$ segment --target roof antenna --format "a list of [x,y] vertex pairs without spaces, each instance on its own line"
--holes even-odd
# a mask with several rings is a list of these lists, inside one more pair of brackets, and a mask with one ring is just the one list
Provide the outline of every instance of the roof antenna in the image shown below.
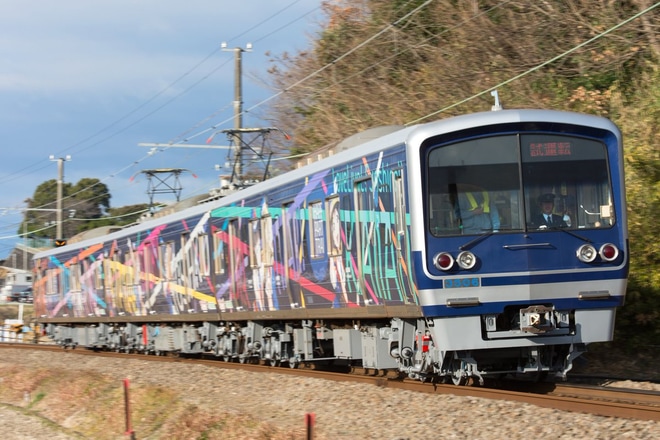
[[498,111],[503,109],[503,108],[500,103],[499,96],[497,90],[494,90],[490,92],[491,96],[493,96],[495,100],[495,103],[491,108],[492,111]]

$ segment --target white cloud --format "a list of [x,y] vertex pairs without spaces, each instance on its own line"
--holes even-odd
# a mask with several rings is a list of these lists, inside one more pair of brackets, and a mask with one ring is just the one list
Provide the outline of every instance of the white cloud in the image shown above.
[[[113,206],[121,206],[146,197],[144,183],[128,186],[128,177],[141,168],[184,166],[201,176],[187,186],[211,186],[217,174],[211,170],[216,157],[201,153],[183,157],[182,152],[172,153],[131,166],[147,152],[136,147],[139,142],[166,142],[183,132],[196,133],[226,117],[226,113],[199,127],[194,125],[224,107],[231,116],[233,96],[233,54],[220,51],[172,87],[166,88],[227,41],[230,47],[241,46],[248,42],[256,43],[252,53],[244,57],[244,100],[247,107],[261,100],[264,92],[250,80],[253,72],[266,78],[266,52],[279,53],[306,47],[308,34],[315,24],[309,16],[278,32],[273,32],[318,6],[322,0],[249,0],[245,1],[191,0],[0,0],[0,136],[6,164],[0,175],[3,191],[0,197],[0,207],[21,206],[40,183],[55,177],[56,169],[47,159],[50,154],[73,154],[73,161],[66,166],[66,181],[76,182],[83,177],[104,178],[111,189]],[[202,79],[201,83],[174,101],[169,101]],[[243,119],[247,127],[254,121],[254,112]],[[283,13],[270,21],[262,22],[291,4]],[[213,73],[223,62],[225,67]],[[0,257],[4,254],[0,239]],[[147,101],[161,93],[153,102]]]
[[[171,2],[153,1],[46,1],[25,0],[1,3],[0,8],[0,26],[3,30],[0,42],[0,90],[18,90],[22,88],[56,90],[87,89],[93,86],[120,85],[131,79],[144,81],[150,78],[171,77],[194,65],[207,55],[223,41],[241,33],[247,23],[260,17],[247,8],[249,1],[239,5],[213,1]],[[264,31],[256,29],[253,37]],[[271,3],[269,7],[276,11],[276,6]]]

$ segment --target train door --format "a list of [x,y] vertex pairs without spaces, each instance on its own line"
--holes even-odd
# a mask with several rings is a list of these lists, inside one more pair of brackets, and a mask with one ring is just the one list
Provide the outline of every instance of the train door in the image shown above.
[[174,313],[172,298],[170,287],[174,281],[173,274],[174,243],[170,241],[159,244],[158,257],[158,268],[160,276],[158,285],[154,293],[152,301],[152,309],[157,313],[161,313],[170,314]]
[[283,266],[283,284],[287,294],[289,302],[292,308],[303,307],[302,296],[299,281],[302,265],[301,256],[299,251],[301,238],[300,233],[300,225],[296,218],[296,212],[293,208],[293,203],[287,203],[282,206],[281,227],[281,241],[282,239],[281,251]]
[[357,304],[364,304],[368,297],[368,290],[373,272],[373,265],[371,249],[373,249],[375,224],[374,219],[375,212],[374,195],[372,189],[372,179],[367,179],[355,182],[354,193],[355,237],[356,241],[358,273],[357,276],[358,280]]
[[351,300],[348,294],[348,289],[346,279],[346,273],[344,259],[344,241],[343,243],[344,232],[342,226],[341,217],[340,196],[334,196],[326,199],[327,231],[327,251],[329,266],[329,271],[330,283],[334,292],[336,297],[336,301],[346,307]]
[[273,217],[266,212],[262,212],[261,224],[262,238],[261,258],[262,268],[262,276],[263,290],[268,310],[278,310],[278,304],[273,286],[274,280],[274,249],[273,226]]
[[152,275],[157,276],[154,272],[154,268],[152,262],[151,241],[144,241],[141,250],[137,253],[142,262],[141,264],[145,275],[140,277],[139,281],[142,286],[142,292],[143,296],[142,303],[143,309],[142,313],[145,314],[149,313],[151,306],[152,283],[151,278]]
[[68,267],[69,283],[69,301],[73,308],[73,315],[77,317],[84,316],[84,299],[81,286],[80,277],[80,268],[78,263],[73,263]]
[[214,293],[219,310],[224,312],[226,309],[226,302],[225,289],[228,288],[231,283],[226,283],[226,278],[228,255],[228,245],[221,239],[222,231],[218,230],[212,234],[213,246],[212,244],[213,272],[213,278]]
[[230,276],[229,275],[231,287],[230,287],[232,306],[237,310],[246,310],[249,305],[249,300],[247,295],[245,279],[245,266],[244,259],[246,254],[243,243],[241,239],[241,227],[238,219],[231,219],[228,224],[228,245]]
[[179,290],[176,295],[180,312],[187,313],[191,311],[190,297],[190,280],[189,253],[186,244],[190,238],[190,235],[188,231],[181,233],[178,260],[178,269],[177,278],[179,285]]
[[266,305],[263,274],[263,240],[261,228],[261,223],[259,219],[253,219],[249,221],[249,263],[251,275],[249,273],[248,285],[252,285],[252,294],[250,297],[250,303],[254,305],[255,310],[266,311]]
[[405,195],[405,182],[402,169],[398,169],[393,172],[392,177],[392,194],[394,217],[393,243],[396,254],[396,259],[395,266],[397,274],[397,288],[403,302],[407,304],[412,302],[416,302],[413,297],[412,286],[413,285],[408,264],[409,259],[407,223],[407,209]]

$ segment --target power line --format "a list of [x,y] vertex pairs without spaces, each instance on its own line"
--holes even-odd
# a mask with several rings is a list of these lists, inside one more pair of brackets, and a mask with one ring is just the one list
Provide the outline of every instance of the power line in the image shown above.
[[[195,71],[221,50],[219,46],[210,52],[210,53],[164,88],[142,103],[135,108],[106,126],[100,129],[91,135],[76,142],[64,148],[64,152],[69,151],[78,146],[98,137],[132,116],[141,110],[161,96]],[[132,123],[109,135],[83,148],[78,149],[73,152],[78,153],[87,150],[111,139],[146,119],[186,93],[226,65],[229,61],[224,62],[180,93],[155,109]],[[258,28],[301,1],[302,0],[295,0],[279,10],[271,16],[239,34],[237,38],[254,29]],[[24,172],[37,166],[41,162],[37,162],[19,169],[5,176],[5,178],[0,178],[0,183],[12,180],[17,176],[21,176]],[[34,170],[39,171],[48,167],[45,165]],[[299,18],[289,23],[298,22]],[[305,16],[311,13],[307,12]],[[279,27],[280,30],[285,27]],[[265,36],[260,39],[266,38]]]
[[601,33],[548,60],[533,67],[522,73],[512,77],[480,92],[422,117],[404,124],[406,125],[413,125],[431,117],[488,93],[530,74],[568,55],[616,30],[656,8],[660,5],[660,1],[652,6],[630,17]]
[[[161,90],[132,110],[91,135],[76,142],[65,148],[66,151],[88,142],[117,126],[146,107],[194,72],[220,51],[220,47],[216,47],[214,50]],[[181,96],[187,93],[193,88],[201,83],[228,64],[230,60],[224,60],[222,63],[176,96],[130,124],[87,146],[76,151],[81,152],[96,146],[124,132],[168,105]],[[302,0],[295,0],[260,22],[242,32],[233,38],[239,38],[255,29],[260,28],[267,22],[272,20]],[[300,20],[319,8],[317,5],[316,7],[275,30],[264,35],[255,41],[260,41]],[[6,176],[6,179],[0,177],[0,183],[8,181],[41,163],[41,161],[22,168]],[[150,157],[147,155],[133,162],[129,165],[102,179],[101,183],[110,179]],[[45,169],[50,165],[46,164],[38,168],[37,172]],[[74,197],[70,195],[66,198]],[[84,191],[89,188],[80,190]]]
[[[342,60],[348,56],[366,45],[393,27],[397,24],[415,14],[434,1],[432,0],[427,0],[427,1],[394,22],[385,26],[385,27],[364,41],[325,65],[289,86],[285,89],[261,101],[244,111],[244,113],[247,113],[254,109],[259,107],[309,80]],[[229,121],[225,120],[220,123],[216,124],[212,127],[197,133],[189,138],[190,140],[214,130],[219,126]]]
[[[582,43],[524,72],[498,84],[473,95],[415,120],[408,122],[406,125],[414,124],[448,110],[490,92],[536,71],[562,58],[612,32],[645,14],[660,6],[659,2],[634,15],[605,31]],[[245,111],[246,113],[268,102],[286,92],[302,84],[328,68],[330,66],[342,60],[351,53],[364,46],[389,29],[392,25],[392,23],[360,44],[326,65],[311,74],[289,86],[285,89],[270,97],[256,104]],[[187,141],[210,131],[217,129],[218,126],[231,120],[229,119],[224,121],[185,139]],[[115,177],[118,174],[142,161],[149,157],[149,154],[108,177],[103,180]],[[220,49],[216,49],[208,56],[192,69],[187,72],[175,81],[176,82],[186,76],[193,70],[204,62]],[[428,1],[410,13],[398,20],[397,23],[404,19],[412,13],[432,2]],[[134,113],[137,109],[134,111],[115,122],[119,122]],[[508,3],[508,0],[497,5],[498,7],[503,4]],[[296,1],[289,5],[289,7],[298,2]],[[73,145],[79,145],[82,141]],[[138,109],[144,107],[142,104]]]

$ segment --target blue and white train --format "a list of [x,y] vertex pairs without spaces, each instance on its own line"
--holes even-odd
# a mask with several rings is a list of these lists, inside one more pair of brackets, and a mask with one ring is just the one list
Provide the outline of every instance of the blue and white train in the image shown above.
[[458,384],[506,375],[564,376],[589,343],[612,340],[616,309],[624,303],[629,262],[621,134],[610,120],[589,115],[545,110],[496,110],[398,129],[378,137],[357,136],[358,142],[316,162],[209,202],[203,203],[100,236],[35,255],[35,308],[50,337],[64,346],[149,353],[213,354],[226,361],[261,362],[272,365],[345,364],[381,371],[392,370],[419,380],[448,380]]

